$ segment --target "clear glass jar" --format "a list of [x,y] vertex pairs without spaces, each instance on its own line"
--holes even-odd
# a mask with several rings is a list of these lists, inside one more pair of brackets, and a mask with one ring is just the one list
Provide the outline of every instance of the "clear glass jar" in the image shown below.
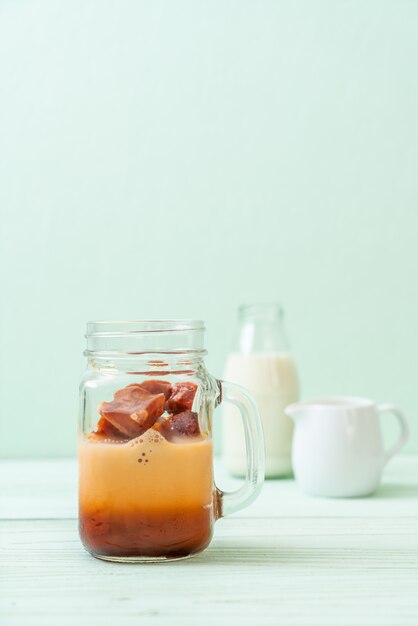
[[[232,384],[215,379],[205,368],[203,342],[204,322],[188,320],[157,321],[89,322],[87,329],[87,369],[80,386],[79,453],[79,529],[82,542],[90,553],[105,560],[137,562],[184,558],[204,550],[211,540],[214,522],[221,517],[250,504],[258,494],[264,477],[264,450],[261,424],[255,403],[246,391]],[[212,420],[214,409],[222,402],[231,402],[239,408],[243,420],[247,449],[247,470],[245,483],[236,492],[224,493],[215,486],[213,477]]]
[[[295,363],[289,350],[283,327],[283,311],[278,303],[241,306],[238,310],[238,327],[233,347],[227,359],[224,377],[247,388],[255,398],[262,419],[265,443],[266,465],[266,477],[288,476],[291,472],[291,451],[293,427],[291,419],[283,412],[287,405],[297,401],[299,397],[298,377]],[[238,476],[245,475],[245,437],[238,415],[232,407],[225,407],[223,426],[223,450],[224,462],[231,473]]]

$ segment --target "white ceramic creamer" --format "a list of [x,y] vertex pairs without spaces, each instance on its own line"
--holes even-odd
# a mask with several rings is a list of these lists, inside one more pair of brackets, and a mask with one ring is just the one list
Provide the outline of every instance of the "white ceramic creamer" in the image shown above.
[[[300,402],[287,407],[286,412],[293,420],[295,426],[292,451],[292,462],[295,478],[302,490],[308,494],[329,497],[356,497],[369,495],[378,487],[384,465],[402,448],[408,438],[408,425],[403,413],[396,407],[390,404],[376,405],[372,400],[354,397],[326,397],[307,402]],[[379,420],[379,414],[390,411],[398,419],[401,430],[399,439],[388,451],[384,452],[383,441]]]

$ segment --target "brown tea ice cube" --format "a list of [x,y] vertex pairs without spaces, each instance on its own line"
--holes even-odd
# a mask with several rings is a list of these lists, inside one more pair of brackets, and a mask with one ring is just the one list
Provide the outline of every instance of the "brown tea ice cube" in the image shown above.
[[108,402],[104,402],[100,405],[99,410],[100,415],[119,431],[126,436],[133,438],[141,435],[150,428],[164,411],[165,397],[163,393],[153,394],[142,388],[140,384],[132,384],[114,393],[114,401]]
[[103,417],[100,417],[98,422],[96,432],[95,430],[93,434],[104,438],[120,440],[126,440],[126,435],[123,434],[114,426]]
[[185,411],[191,411],[194,399],[197,389],[197,385],[192,382],[184,382],[173,385],[171,394],[167,401],[167,410],[173,413],[179,413]]
[[178,437],[192,437],[199,436],[200,432],[198,418],[198,414],[195,412],[189,411],[185,411],[170,416],[165,420],[154,426],[169,442]]
[[172,390],[171,384],[167,381],[156,379],[150,379],[140,383],[140,386],[147,391],[152,394],[158,394],[163,393],[166,400],[170,397]]

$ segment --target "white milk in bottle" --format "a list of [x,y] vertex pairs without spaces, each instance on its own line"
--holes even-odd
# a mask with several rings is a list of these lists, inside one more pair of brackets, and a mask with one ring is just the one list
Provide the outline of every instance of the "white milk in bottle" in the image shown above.
[[[284,413],[284,408],[299,399],[299,389],[297,372],[295,363],[288,349],[283,330],[282,309],[276,304],[243,306],[238,309],[239,326],[234,348],[228,356],[226,364],[224,378],[247,388],[255,398],[263,423],[266,459],[266,477],[288,476],[291,472],[291,448],[293,428],[292,421]],[[246,469],[246,459],[244,433],[239,412],[232,406],[225,404],[223,422],[223,456],[226,467],[233,475],[244,476]]]

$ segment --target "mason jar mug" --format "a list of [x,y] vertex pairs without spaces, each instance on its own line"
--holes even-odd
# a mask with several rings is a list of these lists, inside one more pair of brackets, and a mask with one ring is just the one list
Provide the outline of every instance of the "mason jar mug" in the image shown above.
[[[261,423],[255,403],[246,390],[234,384],[215,379],[205,368],[203,343],[204,325],[202,321],[177,320],[169,321],[89,322],[87,329],[87,369],[81,383],[78,450],[79,462],[79,533],[85,548],[94,556],[105,560],[133,562],[169,560],[188,557],[204,550],[210,542],[215,520],[250,504],[258,495],[264,476],[264,447]],[[233,403],[241,413],[245,433],[247,464],[245,481],[236,492],[223,493],[214,483],[213,471],[212,420],[215,408],[224,402]]]

